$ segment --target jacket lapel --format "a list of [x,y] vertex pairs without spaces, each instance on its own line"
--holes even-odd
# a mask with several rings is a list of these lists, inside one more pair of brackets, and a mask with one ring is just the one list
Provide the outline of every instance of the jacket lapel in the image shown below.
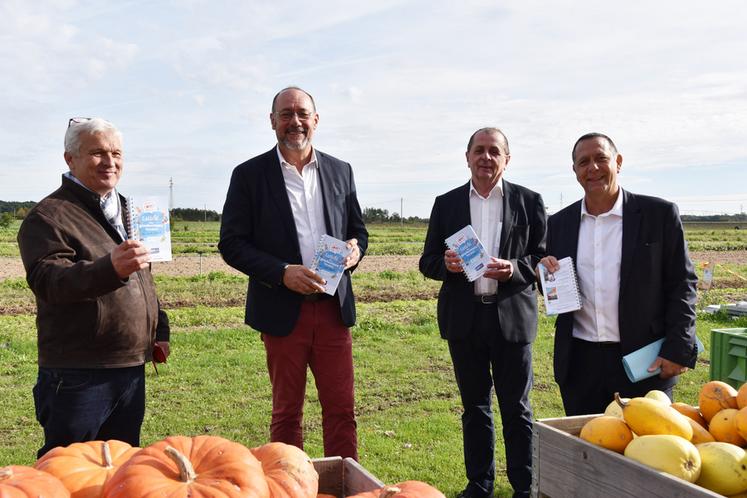
[[620,277],[620,295],[621,295],[632,268],[632,261],[638,237],[641,220],[641,212],[637,202],[635,196],[623,190],[623,223],[622,246]]
[[558,239],[561,243],[568,244],[563,247],[561,247],[562,251],[556,251],[560,254],[566,254],[572,257],[575,266],[577,263],[577,259],[578,241],[581,217],[581,203],[585,201],[582,199],[574,204],[569,212],[569,216],[561,228],[561,232],[558,236]]
[[283,176],[282,171],[276,148],[274,148],[266,154],[268,154],[268,158],[266,166],[267,189],[274,203],[283,226],[290,235],[296,251],[300,251],[295,223]]
[[333,211],[335,208],[334,201],[335,197],[333,171],[328,165],[322,153],[316,151],[317,164],[319,176],[319,187],[322,194],[325,224],[326,229],[328,234],[335,235],[333,234],[343,233],[342,227],[336,226],[338,217],[332,216]]
[[509,240],[513,232],[512,228],[515,224],[515,219],[518,206],[517,205],[518,199],[517,192],[513,187],[511,183],[503,180],[503,195],[502,204],[503,212],[501,234],[499,252],[499,256],[503,259],[508,259],[508,248],[510,247]]

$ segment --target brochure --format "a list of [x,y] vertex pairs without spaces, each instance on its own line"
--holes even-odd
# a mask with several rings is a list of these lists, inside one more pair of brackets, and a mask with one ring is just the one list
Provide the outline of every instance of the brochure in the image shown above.
[[471,225],[467,225],[445,240],[447,247],[456,252],[462,261],[462,269],[468,280],[472,282],[476,280],[484,274],[491,260],[490,256],[478,237]]
[[[650,372],[647,370],[657,357],[664,341],[664,337],[647,345],[623,357],[623,365],[626,373],[631,382],[637,382],[642,380],[660,374],[660,369]],[[696,336],[696,341],[698,353],[700,353],[705,349],[702,343]]]
[[346,242],[324,234],[318,243],[313,262],[310,269],[320,275],[326,281],[325,288],[325,294],[334,295],[344,271],[344,260],[352,251],[347,246]]
[[133,197],[128,197],[128,231],[130,238],[141,241],[150,251],[150,262],[156,262],[172,261],[169,211],[165,199],[154,197],[141,198]]
[[538,265],[545,306],[547,315],[555,315],[576,310],[581,309],[581,300],[578,286],[578,282],[572,258],[568,257],[558,260],[560,267],[555,273],[550,273],[544,265],[540,264]]

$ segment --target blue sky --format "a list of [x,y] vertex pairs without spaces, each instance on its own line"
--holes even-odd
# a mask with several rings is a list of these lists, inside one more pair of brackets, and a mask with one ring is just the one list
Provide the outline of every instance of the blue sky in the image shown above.
[[334,1],[152,1],[0,0],[1,113],[0,134],[0,200],[38,200],[56,188],[66,167],[62,158],[64,133],[69,116],[102,116],[117,125],[124,135],[125,169],[119,190],[127,194],[168,196],[169,178],[174,178],[174,206],[221,210],[233,166],[274,146],[268,115],[272,97],[282,86],[299,85],[314,95],[321,118],[314,145],[354,165],[360,204],[399,212],[402,198],[405,215],[427,216],[435,196],[467,181],[469,174],[464,156],[468,136],[478,127],[499,126],[509,138],[512,156],[505,178],[541,192],[551,212],[583,195],[570,169],[570,148],[579,135],[593,130],[608,133],[625,156],[620,181],[624,189],[673,199],[685,214],[735,213],[747,209],[747,35],[747,4],[740,1],[630,1],[625,3],[578,1]]

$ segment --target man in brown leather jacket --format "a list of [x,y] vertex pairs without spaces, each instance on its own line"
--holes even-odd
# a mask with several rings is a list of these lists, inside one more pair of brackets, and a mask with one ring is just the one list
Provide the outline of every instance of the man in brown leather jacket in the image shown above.
[[147,248],[139,241],[128,239],[125,224],[126,201],[115,189],[122,172],[123,158],[120,132],[110,123],[100,118],[75,118],[70,120],[65,139],[65,159],[70,171],[63,174],[61,187],[38,203],[28,214],[19,231],[18,240],[29,286],[36,296],[39,370],[37,382],[33,390],[37,419],[44,429],[45,443],[38,453],[39,457],[52,448],[81,441],[116,439],[138,446],[145,407],[145,362],[151,360],[155,344],[168,354],[169,325],[167,316],[160,309],[149,268]]

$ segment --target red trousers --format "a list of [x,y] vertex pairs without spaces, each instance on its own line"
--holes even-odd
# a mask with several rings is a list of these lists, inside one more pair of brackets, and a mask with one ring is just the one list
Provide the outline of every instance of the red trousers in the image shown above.
[[263,334],[262,338],[266,349],[268,370],[272,388],[273,404],[271,426],[271,442],[282,442],[303,448],[303,436],[302,423],[307,371],[308,366],[314,377],[322,411],[322,420],[324,455],[358,458],[356,424],[354,412],[354,381],[352,357],[352,339],[349,329],[342,324],[338,300],[333,298],[315,302],[303,301],[297,324],[289,336],[278,337]]

